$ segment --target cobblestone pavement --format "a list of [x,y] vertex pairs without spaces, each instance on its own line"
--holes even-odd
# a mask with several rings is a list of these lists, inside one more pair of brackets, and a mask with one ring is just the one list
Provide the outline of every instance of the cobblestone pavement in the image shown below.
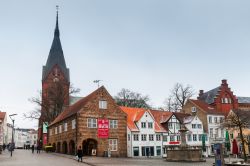
[[[214,162],[214,158],[206,158],[206,162],[168,162],[161,158],[114,158],[96,157],[84,157],[83,159],[85,163],[86,163],[92,166],[137,166],[212,166]],[[71,159],[74,159],[74,156],[67,155],[55,153],[51,153],[51,155],[54,155],[64,157]],[[230,161],[239,161],[242,159],[232,159],[231,157]],[[227,162],[230,160],[227,158],[224,160]]]
[[34,153],[33,155],[31,152],[31,150],[21,150],[17,149],[13,152],[13,156],[11,157],[10,158],[10,153],[6,151],[1,154],[0,155],[0,166],[86,166],[87,164],[82,163],[63,157],[53,155],[42,152],[39,154]]
[[[88,165],[93,166],[130,166],[211,166],[214,162],[214,158],[207,158],[205,162],[197,162],[193,163],[189,162],[168,162],[161,158],[115,158],[93,157],[83,157],[83,163],[79,163],[76,161],[74,156],[55,153],[47,153],[41,152],[41,154],[32,154],[30,150],[15,150],[11,159],[9,152],[5,152],[0,155],[0,166],[84,166]],[[241,159],[231,159],[231,161],[239,160]],[[226,163],[230,159],[225,159]]]

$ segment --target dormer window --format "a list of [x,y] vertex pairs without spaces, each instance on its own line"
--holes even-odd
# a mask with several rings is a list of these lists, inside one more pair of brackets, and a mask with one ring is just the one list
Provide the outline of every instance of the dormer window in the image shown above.
[[99,109],[107,109],[107,101],[103,100],[99,100]]
[[192,113],[193,113],[197,112],[196,107],[192,107]]

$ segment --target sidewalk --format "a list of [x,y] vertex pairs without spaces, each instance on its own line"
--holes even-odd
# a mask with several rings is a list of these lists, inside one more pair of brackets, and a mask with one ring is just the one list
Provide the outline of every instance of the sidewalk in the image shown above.
[[[168,162],[163,158],[118,158],[96,157],[86,156],[84,157],[83,158],[83,163],[84,163],[91,166],[108,166],[112,165],[112,166],[116,165],[118,166],[122,165],[137,166],[153,166],[166,165],[181,166],[179,165],[188,166],[201,166],[205,165],[210,166],[215,162],[214,160],[216,159],[212,158],[206,158],[206,162],[198,162],[192,163],[188,162]],[[71,159],[76,161],[76,157],[71,155],[62,154],[56,153],[48,153],[54,155]],[[242,159],[237,158],[230,158],[230,161],[242,161]],[[229,158],[225,158],[225,162],[227,163],[229,162]]]

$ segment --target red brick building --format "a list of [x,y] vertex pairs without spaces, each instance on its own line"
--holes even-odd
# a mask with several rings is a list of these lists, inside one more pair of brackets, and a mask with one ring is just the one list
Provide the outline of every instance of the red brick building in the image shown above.
[[228,85],[227,80],[223,79],[221,85],[213,89],[206,92],[205,92],[202,90],[201,89],[197,99],[206,103],[215,108],[216,111],[222,112],[228,114],[230,110],[239,109],[246,109],[250,110],[250,97],[238,97],[236,96]]
[[53,146],[56,152],[68,154],[75,154],[76,147],[82,146],[84,155],[94,155],[101,156],[105,155],[105,152],[110,151],[112,156],[121,157],[127,157],[127,115],[120,108],[106,89],[102,86],[95,91],[80,100],[65,110],[53,121],[49,127],[49,133],[48,140],[49,144]]
[[[63,101],[64,103],[64,107],[68,107],[69,105],[69,97],[70,77],[69,70],[66,65],[62,48],[60,39],[60,35],[58,23],[58,14],[57,12],[56,21],[56,25],[54,33],[54,38],[52,44],[47,61],[45,66],[43,66],[42,77],[42,94],[41,99],[42,97],[41,110],[41,115],[39,119],[38,139],[38,143],[41,144],[46,144],[47,142],[47,130],[45,125],[44,127],[44,123],[49,123],[64,109],[57,109],[55,108],[56,102],[54,98],[53,100],[52,94],[57,88],[60,92],[62,88],[63,89],[62,96],[64,97]],[[51,111],[52,109],[53,111],[52,117],[48,118],[47,116],[47,112]],[[58,88],[62,85],[61,89]],[[53,89],[53,90],[52,92],[51,89]]]

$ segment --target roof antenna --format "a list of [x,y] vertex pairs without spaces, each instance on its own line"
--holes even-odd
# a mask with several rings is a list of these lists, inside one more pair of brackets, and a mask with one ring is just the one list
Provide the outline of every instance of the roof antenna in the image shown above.
[[98,85],[98,89],[100,85],[100,82],[103,80],[94,80],[93,82],[97,84]]

